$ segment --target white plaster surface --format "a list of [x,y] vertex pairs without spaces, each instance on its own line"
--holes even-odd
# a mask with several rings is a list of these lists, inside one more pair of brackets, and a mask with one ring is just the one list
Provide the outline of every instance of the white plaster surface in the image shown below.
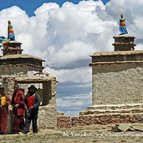
[[128,64],[111,64],[99,65],[93,66],[93,82],[92,86],[93,90],[93,105],[106,104],[116,104],[135,103],[143,103],[143,64],[135,63],[132,63]]

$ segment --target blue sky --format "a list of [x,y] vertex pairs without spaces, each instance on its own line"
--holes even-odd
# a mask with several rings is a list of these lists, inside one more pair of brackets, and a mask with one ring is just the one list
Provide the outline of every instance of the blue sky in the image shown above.
[[[67,1],[65,0],[0,0],[0,10],[10,7],[14,5],[18,6],[22,9],[26,11],[26,13],[30,16],[34,15],[34,11],[40,6],[44,3],[47,2],[55,2],[59,4],[61,6],[63,6],[61,5]],[[78,4],[80,0],[68,0],[68,1],[73,3]],[[109,1],[110,0],[101,0],[105,3]]]

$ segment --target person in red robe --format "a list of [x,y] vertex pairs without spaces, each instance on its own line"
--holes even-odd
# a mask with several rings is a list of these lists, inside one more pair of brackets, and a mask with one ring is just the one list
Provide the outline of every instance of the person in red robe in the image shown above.
[[24,130],[24,118],[26,110],[25,108],[24,97],[25,99],[23,91],[20,89],[18,84],[15,84],[14,87],[14,91],[12,97],[12,101],[11,103],[13,107],[14,122],[13,125],[13,132],[16,133],[23,132]]
[[4,88],[1,84],[0,89],[0,134],[4,134],[7,133],[8,129],[8,114],[9,112],[8,107],[10,104],[10,99],[4,92]]

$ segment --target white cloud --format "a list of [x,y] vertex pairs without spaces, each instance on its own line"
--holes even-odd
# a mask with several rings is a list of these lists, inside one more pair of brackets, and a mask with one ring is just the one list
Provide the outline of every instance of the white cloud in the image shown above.
[[111,0],[108,4],[105,10],[108,14],[109,15],[113,16],[114,19],[119,20],[116,18],[118,18],[117,16],[121,14],[122,13],[123,13],[126,19],[126,21],[129,33],[132,35],[133,35],[137,38],[139,38],[143,37],[143,36],[140,31],[141,30],[142,32],[143,28],[143,25],[141,24],[142,20],[143,8],[142,10],[143,2],[142,0],[135,1],[137,0],[131,0],[133,1],[127,0],[119,0],[121,1],[115,0]]
[[83,68],[79,68],[71,69],[63,69],[55,70],[51,68],[47,68],[44,70],[46,70],[51,74],[49,75],[53,75],[56,76],[58,81],[60,82],[58,83],[68,82],[72,82],[82,84],[80,83],[84,84],[91,83],[91,76],[92,78],[91,74],[91,70],[87,67]]
[[59,110],[59,111],[63,111],[63,110],[65,111],[65,115],[79,116],[77,115],[79,115],[79,111],[87,109],[85,108],[93,103],[90,102],[92,101],[91,98],[91,91],[90,93],[82,94],[74,94],[74,97],[73,95],[65,97],[60,97],[57,99],[57,103],[59,107],[58,106]]
[[123,13],[125,17],[127,24],[127,28],[130,34],[135,36],[137,39],[137,45],[136,49],[143,49],[143,44],[142,40],[143,34],[143,24],[142,26],[143,18],[142,19],[143,11],[143,1],[141,0],[135,1],[137,0],[112,0],[105,6],[100,0],[98,1],[88,0],[90,1],[82,1],[78,4],[74,4],[69,2],[64,3],[62,7],[54,3],[45,3],[41,6],[35,11],[35,16],[29,17],[28,16],[25,11],[15,6],[0,11],[0,35],[7,36],[7,20],[11,20],[13,25],[17,40],[23,43],[24,53],[28,53],[37,56],[41,57],[46,61],[45,65],[50,73],[51,74],[57,76],[59,82],[70,82],[74,81],[76,84],[87,83],[91,84],[91,68],[87,66],[90,62],[90,58],[89,55],[96,51],[109,51],[113,50],[112,42],[114,42],[112,37],[119,33],[118,28],[118,20],[121,13]]
[[59,5],[58,5],[55,3],[43,3],[43,5],[36,9],[36,11],[34,13],[36,16],[40,14],[44,14],[48,12],[49,11],[57,9],[59,9]]

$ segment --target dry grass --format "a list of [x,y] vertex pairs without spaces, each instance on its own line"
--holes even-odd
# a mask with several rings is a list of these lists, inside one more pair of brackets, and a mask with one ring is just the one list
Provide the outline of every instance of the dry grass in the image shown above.
[[111,127],[111,125],[105,126],[101,125],[103,126],[95,125],[97,126],[91,126],[75,128],[65,129],[59,129],[53,130],[49,129],[45,130],[40,130],[38,134],[34,134],[32,133],[28,135],[22,134],[23,135],[16,134],[18,135],[1,135],[0,138],[0,143],[142,143],[143,141],[143,132],[114,132],[110,131]]

